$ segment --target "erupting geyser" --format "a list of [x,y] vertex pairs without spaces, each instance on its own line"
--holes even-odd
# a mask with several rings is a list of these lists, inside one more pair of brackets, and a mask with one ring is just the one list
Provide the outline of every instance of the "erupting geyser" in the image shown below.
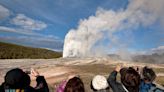
[[[116,45],[120,48],[122,48],[118,46],[121,46],[117,35],[113,34],[120,31],[124,31],[127,32],[124,30],[132,31],[138,27],[139,26],[143,26],[143,27],[147,26],[151,26],[152,24],[156,22],[156,20],[161,19],[163,22],[163,16],[161,16],[164,12],[164,0],[129,0],[129,5],[125,8],[120,9],[116,11],[112,10],[105,10],[101,8],[98,9],[95,15],[96,16],[90,16],[88,19],[80,20],[79,25],[76,29],[71,29],[68,33],[65,38],[63,53],[63,57],[81,57],[92,56],[96,54],[101,52],[99,48],[96,47],[100,47],[103,48],[103,46],[108,48],[107,46],[112,46],[112,43]],[[100,42],[105,39],[109,40],[105,42],[109,44],[108,45],[98,44]]]

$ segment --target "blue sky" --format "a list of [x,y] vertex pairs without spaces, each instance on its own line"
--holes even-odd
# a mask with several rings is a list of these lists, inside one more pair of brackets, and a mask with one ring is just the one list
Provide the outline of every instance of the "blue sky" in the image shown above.
[[[60,50],[61,51],[63,49],[64,39],[69,30],[73,28],[77,28],[81,19],[86,19],[90,16],[94,16],[98,8],[102,8],[106,10],[112,10],[116,11],[120,9],[124,9],[128,6],[128,1],[126,0],[0,0],[0,41],[16,43],[17,44],[25,45],[29,46],[45,48],[56,50]],[[162,28],[158,26],[158,22],[154,23],[150,26],[144,27],[140,26],[130,33],[131,37],[130,39],[134,39],[133,40],[127,47],[131,50],[135,51],[140,50],[148,50],[150,49],[159,47],[164,45],[164,33]],[[126,42],[129,38],[130,37],[123,34],[125,33],[120,32],[116,32],[117,36],[121,39],[123,39],[119,41]]]

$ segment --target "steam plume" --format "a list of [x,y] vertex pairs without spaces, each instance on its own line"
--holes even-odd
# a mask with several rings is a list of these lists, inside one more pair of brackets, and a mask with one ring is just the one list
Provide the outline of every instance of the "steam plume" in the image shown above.
[[[120,44],[117,36],[116,36],[113,34],[119,31],[129,30],[131,31],[139,27],[139,26],[143,26],[146,27],[151,25],[160,19],[164,19],[163,18],[164,0],[129,0],[129,4],[128,4],[126,9],[121,9],[117,11],[111,10],[105,10],[101,8],[99,8],[96,12],[95,16],[90,16],[88,19],[80,20],[79,24],[77,28],[78,29],[71,29],[68,33],[65,38],[63,54],[63,57],[82,57],[95,55],[95,54],[94,50],[97,54],[99,52],[97,48],[95,49],[95,47],[100,47],[104,46],[104,48],[111,48],[112,44],[118,45]],[[109,41],[108,45],[98,44],[100,42],[104,40],[105,39],[109,40]],[[162,20],[161,21],[161,23],[164,23]]]

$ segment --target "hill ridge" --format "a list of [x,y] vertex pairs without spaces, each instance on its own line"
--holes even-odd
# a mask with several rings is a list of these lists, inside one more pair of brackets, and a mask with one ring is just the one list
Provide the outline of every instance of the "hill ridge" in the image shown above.
[[46,49],[41,48],[37,48],[26,46],[14,44],[12,43],[0,42],[0,59],[20,59],[24,58],[35,59],[40,59],[44,58],[42,59],[55,58],[62,57],[62,53],[60,52],[53,51]]

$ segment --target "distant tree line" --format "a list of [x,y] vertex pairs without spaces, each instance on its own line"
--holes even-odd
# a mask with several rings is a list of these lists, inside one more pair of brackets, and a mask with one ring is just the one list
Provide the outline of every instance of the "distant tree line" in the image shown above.
[[29,59],[27,58],[32,59],[37,59],[44,58],[42,59],[57,58],[62,57],[62,53],[61,52],[57,52],[45,49],[37,48],[28,47],[12,44],[8,43],[0,42],[0,59],[20,59],[25,58]]

